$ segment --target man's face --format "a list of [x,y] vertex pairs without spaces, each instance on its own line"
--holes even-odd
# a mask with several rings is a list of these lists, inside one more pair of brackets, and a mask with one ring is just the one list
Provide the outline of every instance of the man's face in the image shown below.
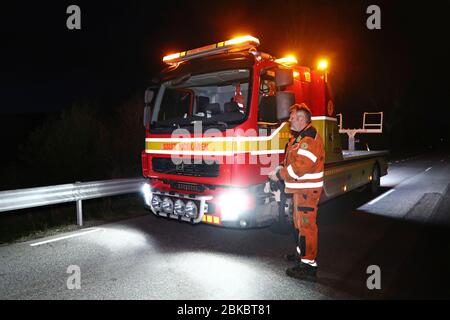
[[300,111],[300,112],[293,110],[290,114],[290,120],[289,118],[291,130],[299,132],[300,131],[304,129],[307,125],[308,124],[304,112]]

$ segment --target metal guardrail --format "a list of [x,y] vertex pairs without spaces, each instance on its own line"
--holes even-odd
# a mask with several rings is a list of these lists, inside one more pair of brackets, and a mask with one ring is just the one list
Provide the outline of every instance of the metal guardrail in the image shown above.
[[82,207],[82,201],[90,199],[140,192],[145,179],[139,178],[134,179],[120,179],[99,181],[87,182],[78,182],[71,184],[67,184],[51,186],[22,189],[4,191],[0,191],[0,212],[57,204],[71,202],[76,202],[77,214],[77,225],[83,226]]

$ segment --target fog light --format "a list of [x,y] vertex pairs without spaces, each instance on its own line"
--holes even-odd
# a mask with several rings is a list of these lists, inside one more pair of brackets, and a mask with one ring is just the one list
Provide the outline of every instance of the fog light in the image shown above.
[[185,213],[185,203],[181,200],[179,199],[175,201],[174,208],[174,213],[179,216],[183,216]]
[[162,202],[162,208],[165,213],[169,214],[173,213],[173,206],[174,208],[173,202],[170,198],[166,197],[165,197]]
[[151,205],[154,210],[157,211],[161,211],[161,207],[162,201],[160,197],[156,195],[154,195],[151,201]]
[[189,201],[186,203],[185,210],[185,215],[190,218],[196,218],[198,214],[198,209],[196,205],[193,201]]

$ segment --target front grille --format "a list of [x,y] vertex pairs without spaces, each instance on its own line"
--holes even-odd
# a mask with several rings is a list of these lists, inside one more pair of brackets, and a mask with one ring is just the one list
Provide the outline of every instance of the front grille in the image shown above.
[[[171,174],[178,175],[186,176],[207,177],[218,177],[220,168],[219,164],[215,163],[210,164],[203,161],[200,163],[184,163],[180,160],[169,158],[153,158],[152,163],[153,171],[161,173]],[[175,163],[181,163],[176,165]]]
[[171,182],[170,184],[173,189],[188,191],[201,192],[203,192],[205,189],[206,188],[202,185],[186,183],[176,182]]

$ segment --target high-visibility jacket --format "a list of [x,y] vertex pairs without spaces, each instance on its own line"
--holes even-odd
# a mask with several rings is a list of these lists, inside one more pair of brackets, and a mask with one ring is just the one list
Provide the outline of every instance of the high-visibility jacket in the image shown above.
[[304,130],[300,132],[297,138],[292,137],[287,146],[283,166],[278,173],[285,182],[285,193],[298,193],[310,189],[322,190],[324,174],[324,164],[325,158],[323,142],[321,137],[315,128],[310,123]]
[[318,248],[318,229],[316,221],[317,215],[317,208],[322,190],[323,186],[324,170],[324,159],[325,157],[322,139],[314,127],[310,124],[295,138],[291,138],[287,146],[283,166],[277,173],[278,177],[285,181],[285,193],[293,193],[293,220],[295,228],[299,231],[299,235],[297,245],[297,251],[300,257],[301,263],[307,263],[314,267],[317,266],[316,260]]

